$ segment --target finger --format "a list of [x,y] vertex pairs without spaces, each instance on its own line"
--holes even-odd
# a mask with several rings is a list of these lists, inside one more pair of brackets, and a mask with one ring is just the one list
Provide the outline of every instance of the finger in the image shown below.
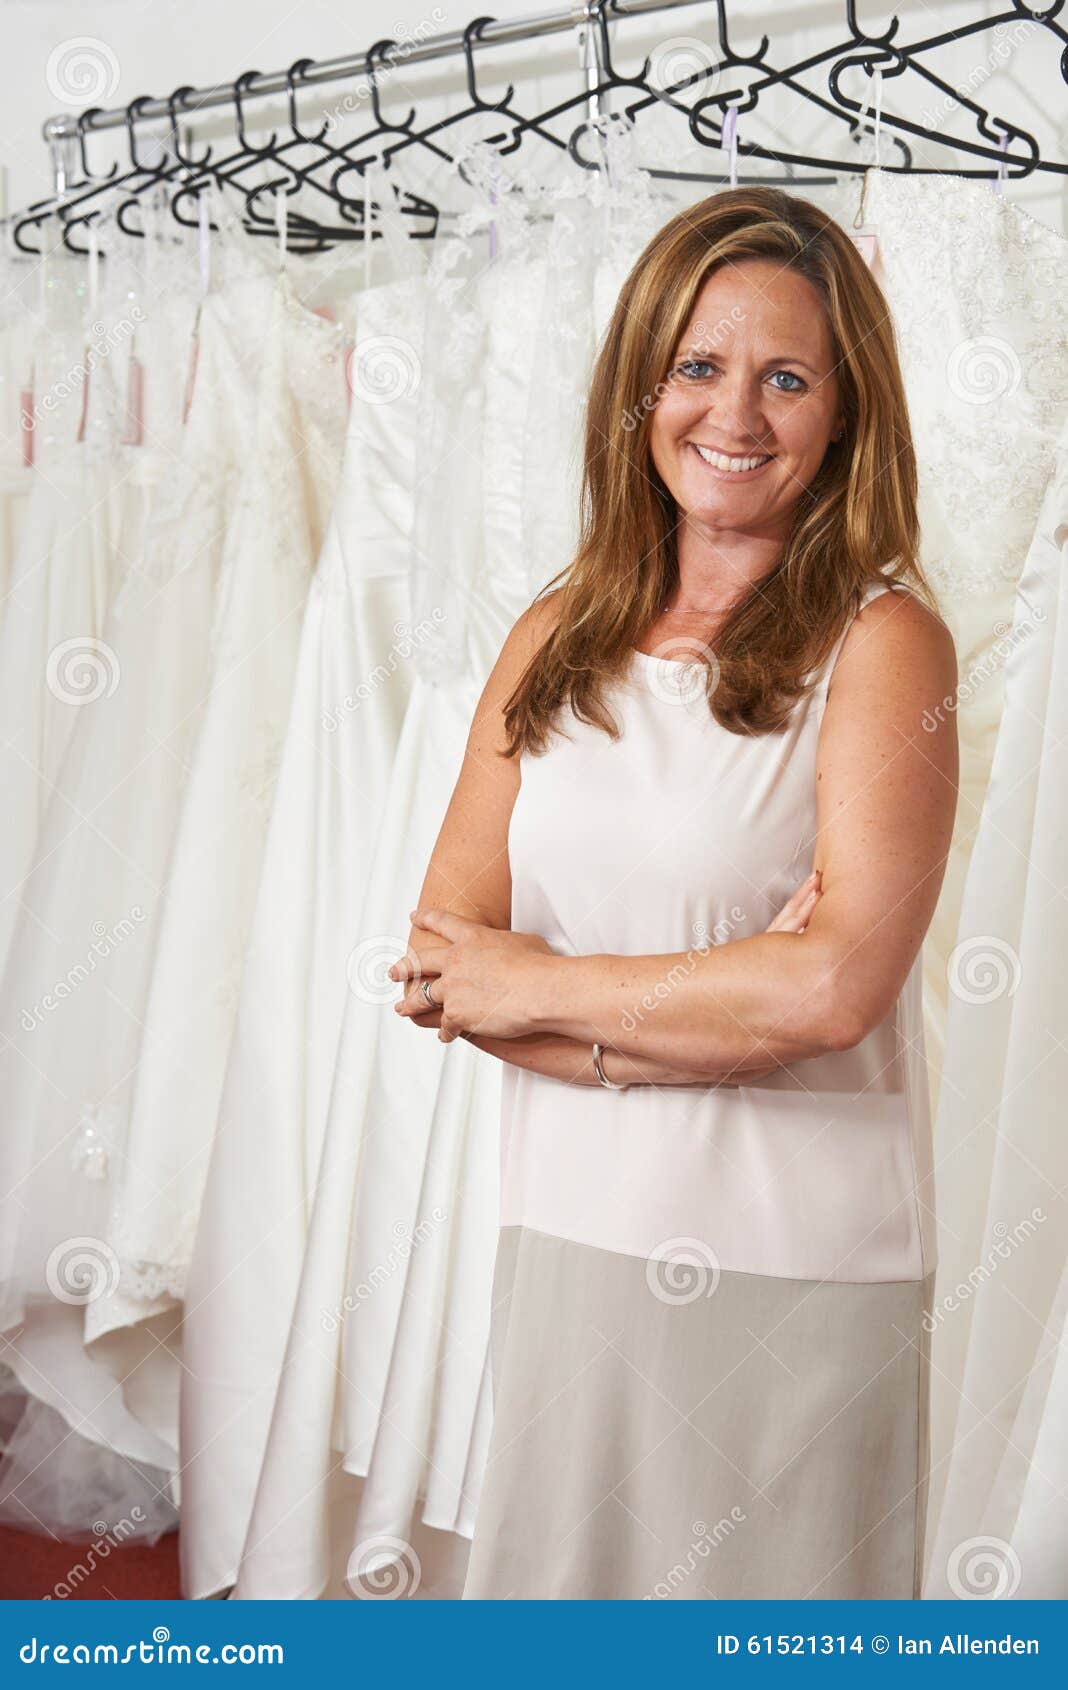
[[478,927],[479,923],[451,911],[432,908],[427,910],[417,909],[409,913],[413,926],[435,933],[451,942],[455,942],[466,935],[471,929]]
[[415,1016],[439,1013],[441,1005],[436,1001],[429,1004],[420,984],[406,990],[401,998],[394,1005],[395,1012],[402,1015]]
[[416,947],[410,944],[403,955],[387,971],[389,977],[398,981],[414,979],[422,977],[435,977],[440,971],[440,966],[435,960],[441,953],[440,947],[422,956]]
[[768,931],[780,931],[797,932],[801,924],[808,922],[821,894],[818,889],[812,888],[800,900],[796,894],[769,925]]

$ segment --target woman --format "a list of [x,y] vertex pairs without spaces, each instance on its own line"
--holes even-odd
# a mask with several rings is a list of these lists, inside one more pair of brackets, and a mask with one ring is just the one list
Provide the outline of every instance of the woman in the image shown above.
[[916,477],[902,383],[884,297],[845,233],[809,202],[760,187],[720,193],[677,216],[648,244],[624,285],[595,367],[586,423],[582,541],[576,559],[511,629],[483,695],[414,919],[399,1012],[503,1060],[502,1202],[493,1309],[494,1424],[464,1594],[467,1598],[913,1598],[919,1594],[926,1489],[927,1369],[923,1323],[935,1263],[919,951],[938,898],[956,807],[955,650],[917,563]]

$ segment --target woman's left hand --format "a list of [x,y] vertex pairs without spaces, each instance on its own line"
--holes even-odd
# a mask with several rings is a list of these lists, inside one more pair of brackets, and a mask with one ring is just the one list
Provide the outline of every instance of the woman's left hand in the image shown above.
[[[541,936],[495,928],[449,911],[430,909],[412,911],[412,925],[445,939],[446,947],[435,949],[434,964],[438,972],[431,984],[431,996],[442,1011],[438,1037],[445,1043],[468,1031],[484,1037],[520,1037],[531,1029],[523,1008],[532,973],[541,958],[555,954]],[[426,1015],[428,1003],[417,985],[394,1006],[399,1014],[411,1016]],[[418,960],[406,955],[388,970],[392,978],[405,981],[419,979]]]

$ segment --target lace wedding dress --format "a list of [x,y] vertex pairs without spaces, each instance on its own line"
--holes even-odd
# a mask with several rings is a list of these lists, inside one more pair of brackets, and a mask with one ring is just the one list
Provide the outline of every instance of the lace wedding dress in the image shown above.
[[[102,634],[119,680],[79,713],[32,871],[26,880],[0,1005],[4,1042],[0,1057],[0,1324],[8,1336],[3,1357],[29,1399],[18,1431],[29,1440],[40,1402],[62,1415],[71,1431],[63,1453],[91,1444],[76,1482],[58,1459],[36,1464],[35,1513],[67,1524],[72,1508],[91,1522],[96,1495],[136,1497],[148,1511],[176,1462],[176,1365],[166,1321],[147,1330],[134,1348],[117,1341],[83,1349],[96,1306],[120,1292],[120,1264],[107,1239],[108,1217],[122,1156],[154,940],[187,765],[209,679],[209,635],[236,514],[240,472],[250,457],[264,323],[275,286],[258,261],[248,260],[219,235],[214,256],[227,285],[205,299],[199,314],[196,377],[179,457],[158,489],[140,552],[129,556]],[[8,1517],[19,1518],[27,1487],[10,1448],[5,1466]],[[137,1467],[150,1469],[138,1489]]]

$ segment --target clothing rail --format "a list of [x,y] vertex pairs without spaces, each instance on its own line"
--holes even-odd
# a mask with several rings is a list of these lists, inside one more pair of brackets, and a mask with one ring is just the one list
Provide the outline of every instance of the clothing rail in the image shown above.
[[[401,64],[423,63],[465,53],[465,33],[462,28],[418,41],[383,42],[365,52],[306,64],[300,70],[301,87],[366,75]],[[573,30],[595,19],[598,9],[596,2],[555,11],[533,14],[510,20],[488,20],[475,37],[479,46],[516,43]],[[82,132],[126,126],[131,118],[131,106],[82,113],[54,115],[45,121],[42,132],[47,143],[75,139]],[[699,4],[702,0],[609,0],[606,17],[616,19],[670,11]],[[289,84],[287,70],[270,73],[251,73],[241,81],[241,98],[286,94]],[[186,92],[184,104],[197,110],[234,103],[234,86],[232,82]],[[134,102],[134,121],[170,120],[173,113],[166,97],[151,97]]]

